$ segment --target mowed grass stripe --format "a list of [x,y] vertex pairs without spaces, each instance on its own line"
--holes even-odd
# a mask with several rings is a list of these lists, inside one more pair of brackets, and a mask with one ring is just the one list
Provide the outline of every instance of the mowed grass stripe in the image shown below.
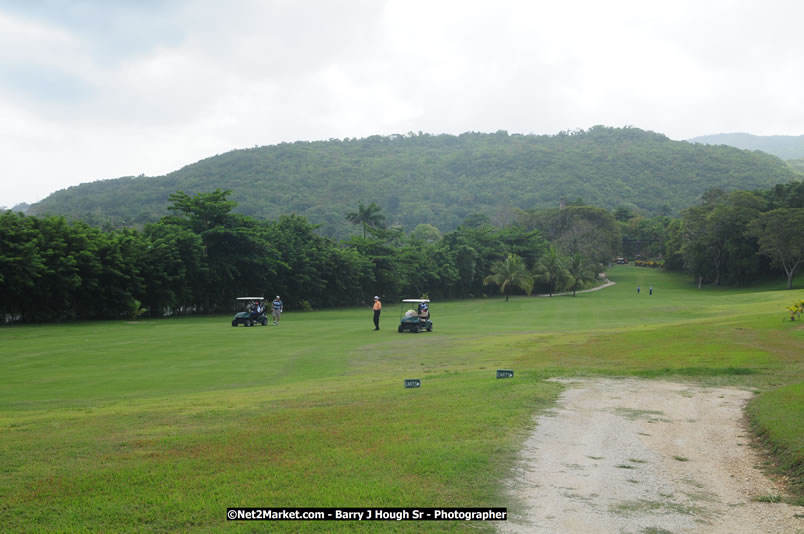
[[[432,376],[419,391],[384,385],[358,385],[353,389],[310,391],[296,399],[272,399],[257,391],[243,393],[223,410],[212,406],[148,410],[103,408],[62,421],[58,418],[9,429],[4,438],[4,457],[16,456],[16,462],[9,465],[2,479],[16,490],[8,494],[7,506],[17,511],[6,525],[53,527],[54,523],[38,522],[47,510],[56,518],[63,507],[73,509],[74,525],[101,525],[129,505],[125,518],[143,527],[178,528],[184,523],[165,523],[166,518],[190,518],[207,526],[224,527],[223,513],[228,505],[342,506],[346,503],[362,506],[456,505],[483,506],[497,490],[499,470],[504,469],[519,444],[518,430],[530,424],[532,413],[549,405],[559,388],[524,375],[519,381],[490,380],[486,373]],[[57,521],[58,529],[71,524]],[[121,522],[113,530],[126,529]]]
[[[0,385],[0,407],[36,407],[42,403],[56,405],[90,403],[95,399],[139,398],[244,387],[259,387],[352,374],[360,364],[379,360],[380,366],[371,365],[372,376],[382,371],[381,355],[389,361],[388,368],[395,372],[415,361],[417,354],[445,354],[450,365],[471,366],[487,351],[490,363],[514,361],[506,347],[513,338],[524,333],[551,334],[552,343],[560,343],[562,333],[577,333],[586,339],[592,333],[645,328],[655,325],[685,324],[706,319],[724,319],[765,314],[774,329],[781,317],[777,311],[791,299],[791,292],[777,291],[755,293],[691,290],[683,285],[684,278],[650,272],[656,291],[654,295],[636,294],[634,279],[647,269],[620,268],[620,281],[612,288],[573,297],[493,299],[433,304],[436,332],[413,338],[396,334],[397,307],[387,303],[381,332],[371,331],[369,310],[339,310],[286,315],[280,327],[231,328],[226,317],[176,319],[135,323],[87,323],[64,325],[3,328],[2,332],[7,375]],[[645,342],[659,347],[654,339]],[[470,358],[460,357],[468,350]]]

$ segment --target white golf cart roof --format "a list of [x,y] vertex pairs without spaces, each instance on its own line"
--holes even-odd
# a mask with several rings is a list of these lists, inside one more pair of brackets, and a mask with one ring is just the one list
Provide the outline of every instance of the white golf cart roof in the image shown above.
[[237,297],[237,300],[252,300],[250,301],[257,300],[263,300],[266,298],[262,297]]
[[402,302],[405,303],[428,303],[431,301],[428,299],[403,299]]

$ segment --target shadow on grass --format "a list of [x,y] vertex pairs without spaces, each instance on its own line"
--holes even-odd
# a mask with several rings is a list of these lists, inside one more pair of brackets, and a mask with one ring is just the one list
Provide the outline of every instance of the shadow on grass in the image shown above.
[[674,376],[702,376],[706,377],[717,376],[729,376],[750,375],[757,374],[758,370],[741,367],[726,367],[722,368],[704,367],[683,367],[679,368],[668,368],[645,370],[635,371],[631,373],[635,376],[654,378],[652,377]]

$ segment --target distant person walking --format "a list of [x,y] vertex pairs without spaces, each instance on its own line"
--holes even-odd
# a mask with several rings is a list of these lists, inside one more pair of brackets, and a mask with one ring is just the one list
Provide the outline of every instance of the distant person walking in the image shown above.
[[283,311],[283,304],[278,294],[272,302],[272,309],[273,325],[278,326],[280,318],[280,316]]
[[380,329],[379,326],[380,315],[382,306],[379,296],[374,296],[373,315],[373,320],[375,327],[375,331]]
[[641,293],[640,292],[640,287],[638,284],[637,289],[637,294]]
[[653,291],[653,289],[652,285],[650,285],[649,290],[649,295],[652,295]]

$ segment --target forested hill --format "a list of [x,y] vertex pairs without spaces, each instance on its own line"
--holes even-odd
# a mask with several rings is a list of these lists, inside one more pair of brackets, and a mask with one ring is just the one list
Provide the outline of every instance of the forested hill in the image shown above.
[[29,215],[62,214],[95,224],[132,225],[156,220],[165,214],[169,195],[179,189],[189,194],[231,188],[231,199],[238,202],[237,212],[271,220],[282,214],[295,213],[306,217],[326,234],[341,237],[355,230],[344,217],[360,203],[377,202],[390,225],[401,224],[408,230],[421,223],[429,223],[444,231],[452,230],[470,214],[483,213],[495,220],[514,208],[557,207],[562,197],[613,210],[623,206],[646,214],[675,213],[698,202],[701,193],[710,188],[753,190],[799,178],[781,160],[770,155],[723,146],[710,146],[670,140],[663,135],[634,128],[597,128],[550,136],[468,133],[457,135],[411,134],[313,142],[299,142],[237,150],[206,159],[161,177],[128,177],[89,183],[57,192],[28,209]]
[[758,136],[745,133],[729,133],[701,136],[688,140],[692,142],[713,145],[726,145],[747,150],[759,150],[776,156],[785,160],[799,160],[804,158],[804,135],[798,136],[786,136],[782,135],[768,136]]

